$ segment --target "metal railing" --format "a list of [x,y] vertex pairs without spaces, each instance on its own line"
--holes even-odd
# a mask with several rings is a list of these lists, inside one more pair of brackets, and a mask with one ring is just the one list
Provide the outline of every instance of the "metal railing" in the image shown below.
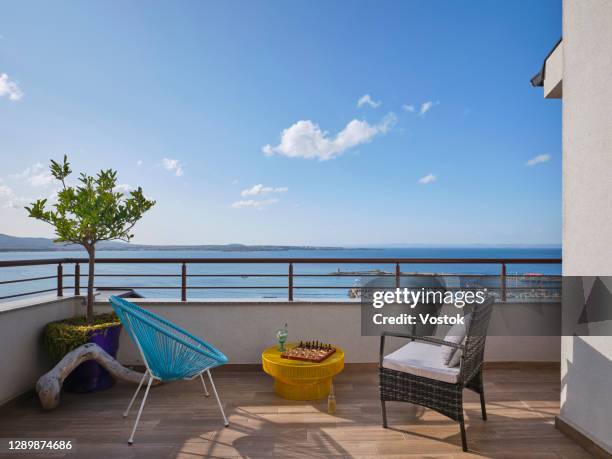
[[[167,289],[180,291],[181,301],[187,301],[187,290],[210,289],[287,289],[287,300],[293,301],[295,289],[353,289],[356,285],[296,285],[295,279],[313,277],[355,277],[354,273],[335,272],[320,274],[313,273],[298,274],[294,273],[294,266],[311,264],[338,265],[388,265],[392,270],[388,272],[359,273],[359,277],[394,277],[396,287],[400,287],[402,277],[411,277],[419,274],[402,274],[402,266],[427,264],[462,265],[499,265],[500,292],[501,300],[506,302],[508,289],[507,280],[507,265],[525,265],[560,264],[562,260],[558,258],[392,258],[163,258],[97,258],[95,264],[119,264],[123,265],[140,264],[177,264],[177,274],[131,273],[114,274],[110,273],[96,273],[94,277],[125,278],[180,278],[180,285],[173,286],[161,285],[131,285],[103,286],[105,290]],[[87,258],[57,258],[54,259],[20,260],[0,261],[0,268],[53,265],[57,267],[56,275],[41,276],[0,281],[0,286],[10,284],[56,279],[56,287],[0,296],[0,300],[56,291],[58,296],[63,296],[65,289],[73,290],[75,295],[81,295],[81,278],[88,276],[81,273],[81,265],[87,266],[88,262]],[[188,274],[188,266],[202,264],[270,264],[286,266],[286,273],[274,273]],[[240,285],[189,285],[187,281],[191,278],[287,278],[287,285]],[[73,265],[73,273],[64,273],[65,265]],[[64,279],[73,279],[72,285],[64,285]]]

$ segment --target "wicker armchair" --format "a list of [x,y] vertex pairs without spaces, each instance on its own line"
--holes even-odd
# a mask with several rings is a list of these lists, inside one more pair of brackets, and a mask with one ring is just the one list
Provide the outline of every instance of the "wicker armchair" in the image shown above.
[[[408,402],[430,408],[460,423],[462,447],[465,452],[468,448],[465,429],[462,398],[462,389],[467,388],[479,393],[483,420],[487,420],[482,375],[482,366],[488,325],[494,300],[490,298],[483,303],[474,307],[471,313],[471,320],[467,327],[465,344],[457,344],[440,339],[429,337],[422,337],[400,333],[386,332],[381,336],[379,369],[383,427],[387,429],[386,401]],[[451,368],[441,363],[438,358],[441,346],[449,346],[462,351],[459,367]],[[385,336],[394,336],[411,339],[410,343],[389,356],[384,356]]]

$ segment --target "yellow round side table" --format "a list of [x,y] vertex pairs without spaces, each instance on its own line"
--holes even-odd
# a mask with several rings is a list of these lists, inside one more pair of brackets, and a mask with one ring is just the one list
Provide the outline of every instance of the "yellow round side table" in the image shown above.
[[[332,378],[344,369],[344,351],[336,346],[336,352],[322,362],[318,363],[294,360],[281,358],[277,345],[265,349],[262,354],[262,362],[263,370],[275,379],[274,389],[278,396],[291,400],[314,400],[324,398],[328,396],[331,388]],[[295,347],[296,343],[286,344],[287,348]]]

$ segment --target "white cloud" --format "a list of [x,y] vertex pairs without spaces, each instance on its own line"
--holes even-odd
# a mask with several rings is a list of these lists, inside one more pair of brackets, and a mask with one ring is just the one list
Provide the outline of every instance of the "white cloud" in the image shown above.
[[369,105],[370,107],[375,108],[379,107],[382,103],[381,101],[376,101],[371,98],[370,94],[364,94],[358,101],[356,106],[361,107],[365,105]]
[[419,113],[420,116],[423,116],[433,108],[434,106],[439,105],[440,101],[425,101],[421,106]]
[[28,167],[21,172],[14,174],[9,175],[9,178],[14,179],[25,179],[32,175],[36,174],[39,171],[45,167],[39,162],[33,165]]
[[331,159],[358,145],[368,143],[377,135],[386,133],[396,122],[396,115],[390,111],[377,125],[371,125],[366,121],[354,119],[348,123],[344,129],[337,133],[332,139],[327,131],[322,131],[318,125],[309,120],[301,120],[282,131],[280,144],[274,147],[268,144],[261,149],[267,155],[279,154],[290,157],[300,157],[308,159],[316,158],[322,161]]
[[542,155],[538,155],[533,158],[532,158],[525,163],[526,166],[532,166],[543,163],[547,162],[551,159],[551,155],[547,154],[540,154]]
[[258,200],[242,200],[234,202],[231,206],[233,208],[255,208],[260,209],[276,203],[280,200],[273,198],[270,199],[257,201]]
[[426,185],[434,182],[438,179],[437,178],[436,176],[432,174],[429,174],[419,179],[418,182],[420,184]]
[[13,190],[12,192],[11,188],[6,185],[4,185],[0,184],[0,196],[3,196],[8,197],[13,195]]
[[288,187],[273,187],[265,186],[262,184],[257,184],[250,188],[246,189],[241,192],[241,196],[253,196],[262,195],[270,193],[283,193],[288,191]]
[[51,192],[47,198],[47,200],[49,204],[53,204],[57,203],[58,197],[58,195],[61,190],[61,188],[56,188]]
[[46,171],[35,175],[33,175],[27,178],[28,184],[34,187],[40,187],[45,186],[51,183],[54,179],[50,172]]
[[37,187],[45,186],[49,184],[53,181],[53,177],[49,171],[41,171],[45,167],[40,163],[36,163],[33,165],[28,167],[21,172],[14,174],[9,175],[9,178],[22,181],[26,181],[30,186]]
[[167,170],[173,172],[177,176],[182,176],[183,174],[183,167],[179,160],[176,159],[164,158],[162,160],[162,166]]
[[136,163],[137,168],[138,167],[142,165],[143,163],[143,161],[142,160],[138,160]]
[[2,206],[4,208],[21,209],[27,204],[32,201],[26,198],[17,196],[13,190],[7,185],[0,184],[0,198],[7,199]]
[[117,192],[121,192],[125,193],[132,190],[134,187],[128,184],[117,184],[113,189],[113,191]]
[[3,208],[12,209],[23,209],[23,207],[27,204],[22,204],[18,202],[13,201],[9,200],[11,201],[7,201],[3,206]]
[[35,199],[23,197],[18,196],[9,186],[3,183],[4,182],[2,178],[0,178],[0,202],[2,208],[16,209],[23,210],[23,207],[28,204],[35,200]]
[[0,75],[0,97],[7,96],[9,100],[13,101],[17,101],[22,98],[23,92],[15,81],[11,80],[5,72]]
[[415,112],[416,109],[414,105],[404,104],[403,103],[402,108],[403,110],[407,112]]

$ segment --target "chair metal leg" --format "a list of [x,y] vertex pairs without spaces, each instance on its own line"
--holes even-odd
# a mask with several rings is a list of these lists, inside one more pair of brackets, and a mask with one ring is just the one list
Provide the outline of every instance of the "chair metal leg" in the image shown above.
[[123,418],[126,418],[140,390],[148,374],[148,369],[143,375],[137,388],[129,403],[128,407],[126,409],[123,414]]
[[484,389],[481,385],[480,398],[481,408],[482,418],[485,422],[487,420],[487,416],[485,403],[484,390]]
[[463,415],[462,415],[459,420],[461,433],[462,447],[462,448],[464,452],[468,451],[468,450],[465,427]]
[[128,440],[128,444],[131,445],[133,444],[134,435],[136,431],[142,412],[152,383],[154,378],[150,375],[149,379],[140,408],[138,412],[134,426],[131,434],[129,439]]
[[209,370],[206,370],[207,373],[211,384],[212,390],[215,396],[220,410],[223,417],[225,427],[229,427],[229,422],[228,422],[226,417],[220,400],[215,386],[211,375]]
[[382,414],[382,422],[383,428],[387,428],[388,427],[387,422],[386,403],[384,400],[381,400]]
[[209,393],[206,386],[204,379],[202,375],[202,373],[199,374],[203,386],[204,392],[206,397],[209,397],[210,394]]

